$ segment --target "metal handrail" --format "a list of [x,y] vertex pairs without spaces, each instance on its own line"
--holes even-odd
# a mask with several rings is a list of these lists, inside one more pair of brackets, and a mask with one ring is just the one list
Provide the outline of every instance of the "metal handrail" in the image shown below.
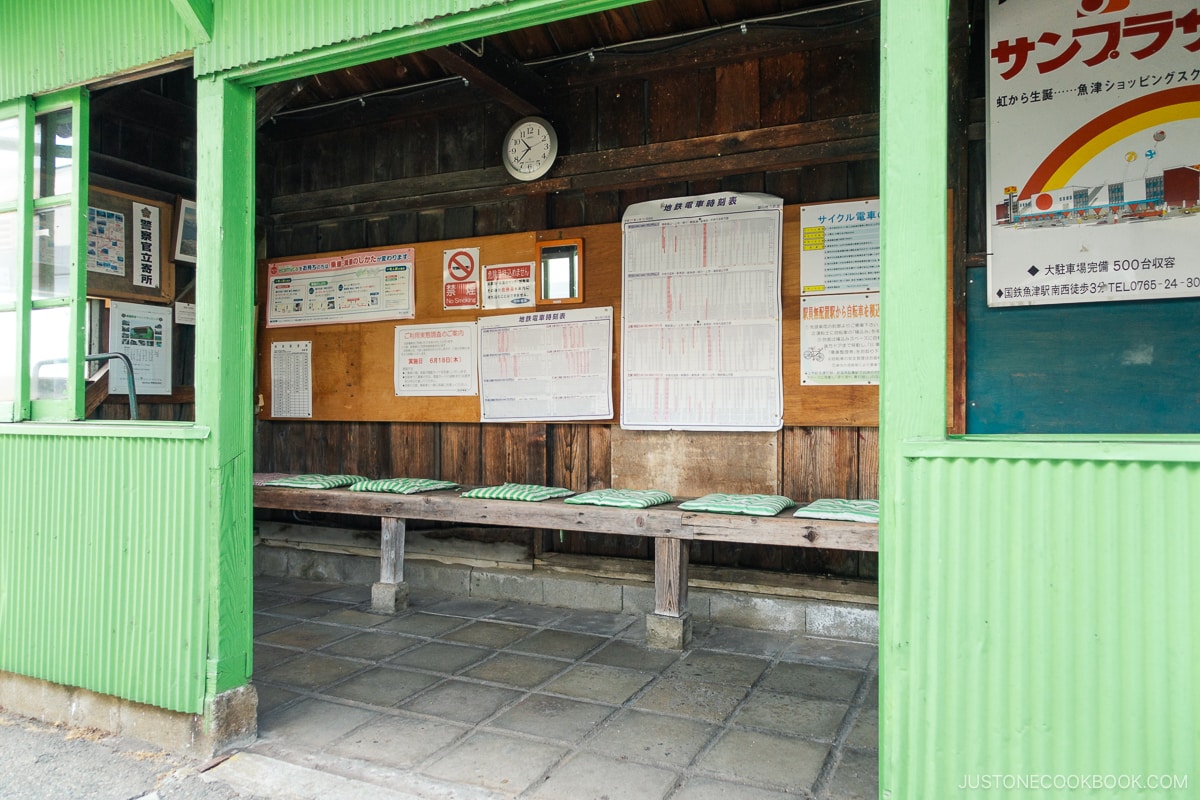
[[[130,418],[134,421],[138,420],[137,401],[135,386],[135,378],[132,363],[127,354],[116,352],[90,354],[85,356],[85,361],[107,361],[115,358],[122,361],[126,369],[130,407]],[[44,365],[58,363],[69,363],[69,358],[59,358],[40,361],[33,363],[33,374],[35,379]]]

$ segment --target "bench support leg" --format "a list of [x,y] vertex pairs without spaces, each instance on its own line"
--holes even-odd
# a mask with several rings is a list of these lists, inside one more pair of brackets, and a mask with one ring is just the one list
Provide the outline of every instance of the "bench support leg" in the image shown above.
[[692,621],[688,606],[688,542],[682,539],[656,538],[655,543],[655,612],[647,616],[647,645],[654,648],[680,650],[685,648],[690,640],[692,631]]
[[381,560],[380,581],[372,585],[372,609],[375,613],[392,614],[407,608],[408,598],[408,586],[404,581],[403,570],[406,523],[404,519],[383,517],[381,521]]

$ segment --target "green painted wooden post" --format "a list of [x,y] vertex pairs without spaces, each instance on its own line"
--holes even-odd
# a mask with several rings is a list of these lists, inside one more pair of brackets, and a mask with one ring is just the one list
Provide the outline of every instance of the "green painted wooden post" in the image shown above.
[[250,676],[252,632],[252,431],[254,343],[253,293],[254,281],[254,90],[216,76],[197,81],[197,310],[196,423],[210,427],[213,435],[207,446],[208,500],[217,510],[208,539],[210,599],[208,697],[245,684]]
[[77,420],[84,419],[85,404],[84,357],[87,352],[86,333],[86,274],[87,210],[89,197],[90,125],[89,93],[81,88],[68,93],[74,100],[71,117],[73,142],[72,166],[74,176],[71,201],[74,214],[75,230],[71,246],[70,318],[72,333],[69,343],[69,368],[67,386],[67,418]]
[[944,437],[947,153],[948,99],[948,0],[883,0],[881,30],[881,196],[882,230],[880,460],[881,536],[880,571],[880,785],[882,797],[902,798],[911,751],[890,690],[899,683],[897,669],[906,669],[908,615],[917,611],[905,603],[905,588],[892,581],[901,545],[906,556],[916,545],[896,541],[917,532],[897,530],[903,497],[901,442],[917,438]]

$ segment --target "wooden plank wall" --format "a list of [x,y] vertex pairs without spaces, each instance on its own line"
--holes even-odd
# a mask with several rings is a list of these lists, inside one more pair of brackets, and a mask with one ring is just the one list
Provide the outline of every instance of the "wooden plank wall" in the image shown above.
[[[816,150],[812,162],[731,174],[714,158],[709,172],[697,166],[684,180],[656,178],[653,171],[629,169],[628,178],[526,196],[497,191],[492,198],[463,188],[469,203],[456,204],[450,188],[498,164],[498,142],[515,115],[504,108],[447,93],[407,103],[402,118],[370,105],[360,110],[366,123],[346,127],[326,118],[264,128],[260,144],[260,199],[268,210],[267,258],[331,251],[614,223],[629,204],[656,198],[727,190],[769,192],[792,204],[875,196],[879,193],[878,153],[843,158]],[[879,34],[868,25],[851,38],[814,40],[756,55],[718,46],[703,53],[670,52],[642,58],[623,69],[570,70],[548,75],[565,155],[585,155],[704,137],[878,113]],[[273,421],[256,423],[255,470],[333,472],[434,477],[476,484],[514,480],[561,485],[580,491],[612,485],[612,430],[608,424],[482,424],[463,422],[317,422]],[[789,426],[779,433],[781,491],[801,503],[821,497],[878,497],[878,437],[876,427]],[[875,578],[875,554],[698,543],[690,554],[694,563]],[[569,534],[541,537],[538,547],[571,553],[650,558],[649,543],[630,538]],[[398,198],[372,206],[385,184],[418,187],[428,177],[428,198]],[[850,131],[858,142],[875,131]]]

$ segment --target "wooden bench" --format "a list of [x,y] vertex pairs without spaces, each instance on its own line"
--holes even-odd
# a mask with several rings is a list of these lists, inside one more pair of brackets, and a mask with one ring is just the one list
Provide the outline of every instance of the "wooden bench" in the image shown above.
[[254,475],[254,506],[258,508],[371,516],[381,518],[381,556],[380,581],[372,586],[372,608],[379,613],[393,613],[408,603],[403,568],[407,519],[651,537],[655,540],[654,557],[655,610],[647,618],[648,641],[659,646],[682,648],[690,638],[691,620],[688,611],[688,543],[694,540],[877,552],[879,527],[873,523],[816,520],[793,517],[791,509],[771,518],[679,510],[678,501],[645,509],[634,509],[566,504],[560,499],[532,502],[462,498],[459,490],[443,490],[407,495],[350,491],[346,489],[302,489],[263,485],[282,474],[266,473]]

